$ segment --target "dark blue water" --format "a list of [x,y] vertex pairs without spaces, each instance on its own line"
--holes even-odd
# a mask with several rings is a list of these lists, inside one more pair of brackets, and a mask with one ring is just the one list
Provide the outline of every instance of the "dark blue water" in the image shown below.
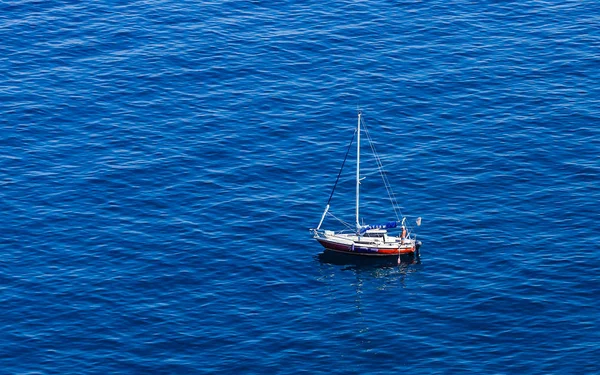
[[[440,373],[599,374],[600,338],[600,7],[596,1],[499,1],[484,3],[460,1],[280,1],[145,1],[7,1],[0,6],[0,372],[9,374],[206,373],[257,374]],[[306,229],[318,224],[356,122],[356,107],[361,108],[405,215],[424,218],[416,233],[423,242],[421,259],[394,264],[368,264],[326,257]],[[365,164],[367,178],[363,183],[364,219],[373,223],[395,219],[379,215],[384,197]],[[354,197],[351,165],[332,201],[332,212],[352,223]]]

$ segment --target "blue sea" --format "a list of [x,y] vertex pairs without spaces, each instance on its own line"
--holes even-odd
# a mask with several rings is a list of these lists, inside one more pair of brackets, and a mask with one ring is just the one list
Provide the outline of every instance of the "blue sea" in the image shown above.
[[[600,3],[590,0],[568,1],[293,1],[67,1],[8,0],[0,5],[0,374],[302,374],[600,374]],[[307,230],[318,225],[356,125],[357,110],[361,110],[402,210],[422,243],[420,257],[387,263],[327,255]],[[395,220],[365,145],[360,214],[366,224]],[[354,223],[354,155],[352,151],[330,205],[332,214]],[[342,229],[334,219],[326,219],[324,229]]]

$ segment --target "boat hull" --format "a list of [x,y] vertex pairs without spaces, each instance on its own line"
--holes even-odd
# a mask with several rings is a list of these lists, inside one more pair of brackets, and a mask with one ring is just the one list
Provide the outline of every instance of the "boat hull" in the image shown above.
[[374,244],[373,245],[347,244],[320,238],[316,239],[325,249],[338,252],[355,255],[364,256],[384,257],[387,256],[396,256],[407,254],[414,254],[416,250],[416,246],[409,247],[389,248],[385,248],[379,247]]

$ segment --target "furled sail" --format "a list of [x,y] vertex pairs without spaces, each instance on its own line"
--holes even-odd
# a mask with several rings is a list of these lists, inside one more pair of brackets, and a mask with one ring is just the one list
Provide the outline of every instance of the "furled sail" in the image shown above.
[[375,225],[368,225],[361,228],[360,232],[361,234],[368,230],[373,229],[389,229],[396,228],[398,224],[398,222],[394,221],[392,221],[385,224]]

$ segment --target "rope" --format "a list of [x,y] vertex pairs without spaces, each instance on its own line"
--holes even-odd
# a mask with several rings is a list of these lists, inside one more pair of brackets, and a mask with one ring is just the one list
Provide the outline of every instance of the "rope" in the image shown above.
[[330,215],[335,219],[339,221],[343,225],[349,229],[354,231],[355,230],[355,226],[350,224],[335,216],[333,213],[329,212],[328,211],[328,215]]
[[397,221],[400,221],[398,213],[400,213],[400,216],[403,216],[398,206],[399,206],[398,202],[387,177],[384,171],[382,163],[380,157],[376,151],[374,143],[371,138],[366,125],[365,121],[361,117],[361,122],[365,131],[367,137],[377,164],[380,174],[384,182],[385,187],[389,198],[395,213]]
[[352,145],[356,134],[356,130],[355,130],[350,143],[341,167],[329,198],[327,204],[328,205],[329,205],[341,175],[344,166],[346,161]]

